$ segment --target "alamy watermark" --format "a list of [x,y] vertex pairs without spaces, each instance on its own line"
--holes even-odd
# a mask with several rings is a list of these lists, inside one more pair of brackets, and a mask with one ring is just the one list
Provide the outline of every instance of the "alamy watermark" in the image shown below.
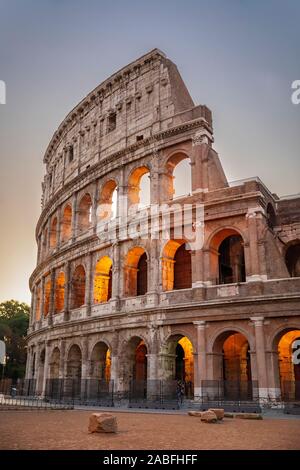
[[4,81],[2,80],[0,80],[0,104],[6,104],[6,85]]
[[300,80],[294,80],[291,86],[292,90],[294,90],[291,96],[291,99],[292,103],[296,105],[300,104]]
[[108,218],[105,216],[111,213],[111,204],[100,204],[97,211],[98,218],[97,229],[97,234],[101,241],[113,243],[119,240],[133,239],[146,240],[161,240],[166,242],[170,240],[184,240],[188,245],[190,250],[197,250],[203,248],[204,238],[204,205],[199,203],[189,204],[152,204],[147,207],[141,208],[138,204],[128,205],[127,196],[119,198],[119,213],[113,218]]
[[300,339],[296,339],[292,344],[292,351],[293,349],[292,356],[292,361],[294,365],[299,365],[300,363]]

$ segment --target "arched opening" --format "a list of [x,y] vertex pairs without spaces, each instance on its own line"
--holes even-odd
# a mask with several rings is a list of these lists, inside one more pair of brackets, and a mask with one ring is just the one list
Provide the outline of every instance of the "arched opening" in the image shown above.
[[64,272],[60,272],[56,278],[55,289],[55,313],[59,313],[59,312],[63,311],[64,307],[65,284],[65,276]]
[[50,379],[58,379],[59,377],[59,372],[60,356],[60,352],[59,348],[55,347],[53,351],[51,356],[49,365],[50,373]]
[[170,199],[187,195],[192,192],[191,185],[191,166],[189,157],[182,153],[177,153],[171,157],[168,161],[166,165],[166,169],[165,182],[166,187],[164,188],[167,196]]
[[81,199],[79,204],[78,211],[78,231],[83,232],[87,230],[91,227],[92,221],[92,200],[90,194],[86,193]]
[[99,260],[97,261],[95,270],[94,281],[94,303],[100,303],[107,302],[111,298],[112,292],[112,260],[108,256],[104,256]]
[[70,204],[67,204],[64,209],[63,213],[61,229],[61,238],[63,243],[67,241],[71,238],[72,234],[72,209]]
[[187,248],[186,243],[182,240],[169,240],[164,248],[162,258],[162,278],[163,290],[167,291],[171,290],[191,288],[192,284],[191,252]]
[[287,248],[285,259],[287,268],[289,272],[291,277],[300,277],[300,242],[298,241],[297,241],[293,243]]
[[85,304],[85,300],[85,270],[83,266],[82,265],[78,265],[75,270],[72,277],[72,308],[78,308]]
[[169,393],[176,395],[178,381],[182,385],[181,392],[188,398],[192,398],[194,391],[194,353],[192,344],[187,336],[179,335],[172,335],[167,341],[163,349],[160,360],[161,362],[160,367],[163,381],[164,379],[170,384],[165,386],[170,388]]
[[41,289],[40,284],[39,284],[36,289],[36,294],[35,311],[35,317],[36,321],[39,321],[41,318]]
[[270,202],[267,206],[266,215],[267,213],[267,224],[270,229],[273,230],[273,229],[276,225],[276,214],[274,209],[271,203]]
[[216,284],[225,284],[242,282],[246,282],[246,274],[244,250],[244,241],[240,234],[235,229],[224,229],[215,234],[211,241],[209,249],[210,253],[210,272],[211,280]]
[[43,232],[43,241],[42,245],[43,249],[42,248],[43,256],[44,257],[45,257],[48,251],[48,230],[46,227]]
[[148,281],[147,280],[147,256],[144,249],[141,247],[133,247],[127,254],[125,259],[124,272],[124,292],[126,296],[138,296],[146,294]]
[[99,201],[97,212],[98,218],[100,220],[109,220],[115,218],[117,214],[118,192],[117,183],[113,180],[108,180],[104,185],[101,191]]
[[52,289],[51,283],[51,279],[49,278],[45,280],[44,291],[44,317],[46,318],[49,313],[50,305],[51,287]]
[[225,284],[243,282],[246,280],[245,269],[244,250],[242,237],[239,235],[232,235],[223,240],[219,248],[219,284]]
[[219,392],[221,392],[223,398],[231,400],[245,400],[252,399],[253,391],[251,365],[250,346],[246,337],[240,333],[232,331],[227,331],[219,336],[215,342],[214,347],[214,376],[219,383],[215,385]]
[[178,163],[175,168],[173,174],[174,182],[173,180],[174,190],[174,198],[179,197],[185,196],[191,194],[192,190],[191,183],[191,164],[189,158],[185,158]]
[[130,206],[137,203],[139,209],[140,208],[146,207],[150,205],[150,174],[149,170],[145,165],[136,169],[130,174],[128,182],[128,205]]
[[65,391],[65,396],[75,398],[80,398],[81,386],[82,364],[82,357],[81,350],[78,345],[72,345],[68,353],[67,360],[66,376]]
[[57,217],[54,217],[51,223],[50,238],[50,248],[54,248],[56,246],[57,242],[57,226],[58,220],[57,222]]
[[111,368],[111,357],[110,350],[105,342],[100,341],[94,346],[91,357],[91,369],[90,374],[93,379],[103,380],[107,382],[110,380]]
[[283,400],[300,400],[300,351],[300,334],[300,330],[292,330],[285,333],[283,333],[278,343],[278,355],[279,373],[281,393]]
[[134,335],[125,346],[122,361],[122,365],[121,369],[123,372],[122,381],[124,385],[124,390],[130,390],[130,395],[131,399],[144,399],[147,395],[147,347],[142,338]]

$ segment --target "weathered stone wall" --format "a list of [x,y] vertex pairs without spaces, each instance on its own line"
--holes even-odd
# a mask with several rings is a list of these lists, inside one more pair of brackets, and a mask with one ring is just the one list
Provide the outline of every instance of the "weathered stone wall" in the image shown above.
[[[46,174],[43,184],[43,208],[37,225],[38,263],[30,279],[32,304],[28,341],[27,377],[35,377],[42,393],[48,377],[80,376],[84,378],[93,376],[96,344],[103,364],[103,354],[109,350],[110,360],[109,372],[119,391],[127,388],[129,379],[128,368],[141,341],[147,352],[147,374],[149,379],[174,377],[175,346],[182,337],[187,337],[192,344],[194,371],[193,377],[195,395],[201,395],[201,380],[222,379],[222,346],[231,333],[243,334],[250,351],[243,350],[243,360],[250,354],[252,380],[258,380],[261,397],[275,397],[279,395],[278,339],[287,331],[300,328],[299,302],[300,277],[291,278],[286,265],[286,252],[290,244],[300,243],[300,199],[281,200],[270,192],[257,177],[229,186],[217,154],[212,147],[213,139],[211,112],[206,106],[195,106],[174,64],[158,51],[154,50],[116,73],[93,91],[72,110],[55,133],[45,154]],[[177,248],[186,240],[175,238],[175,246],[162,239],[162,222],[158,227],[159,239],[123,237],[117,241],[108,241],[106,219],[99,220],[99,204],[111,201],[112,191],[118,189],[117,221],[121,220],[123,200],[138,201],[140,176],[150,174],[150,204],[202,205],[204,212],[203,246],[189,248],[191,274],[175,273],[175,285],[188,288],[173,290]],[[220,285],[219,246],[229,236],[241,236],[245,267],[245,281]],[[173,170],[184,158],[190,158],[192,194],[173,200]],[[146,293],[139,296],[132,287],[138,275],[138,261],[144,252],[147,258]],[[133,220],[139,224],[149,218],[149,208]],[[172,231],[182,223],[172,221]],[[202,228],[191,223],[192,229],[196,232]],[[271,205],[275,218],[269,218]],[[183,284],[179,282],[180,276],[186,277]],[[191,367],[191,358],[186,358],[186,363]]]

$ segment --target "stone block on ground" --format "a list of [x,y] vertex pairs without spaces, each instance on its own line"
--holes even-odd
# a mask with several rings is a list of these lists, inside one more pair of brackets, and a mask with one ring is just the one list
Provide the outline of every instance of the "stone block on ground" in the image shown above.
[[90,416],[89,421],[88,431],[91,433],[116,433],[117,431],[117,421],[116,417],[109,413],[94,413]]
[[253,413],[236,413],[235,416],[235,418],[240,419],[249,419],[258,420],[262,420],[263,418],[261,414]]
[[222,420],[224,417],[224,409],[219,408],[215,409],[216,408],[211,408],[207,411],[211,411],[214,412],[217,417],[218,420]]
[[189,411],[188,414],[190,416],[196,417],[200,417],[201,419],[202,412],[200,411]]
[[206,411],[201,413],[201,421],[208,423],[217,423],[218,420],[216,414],[214,412],[210,411]]

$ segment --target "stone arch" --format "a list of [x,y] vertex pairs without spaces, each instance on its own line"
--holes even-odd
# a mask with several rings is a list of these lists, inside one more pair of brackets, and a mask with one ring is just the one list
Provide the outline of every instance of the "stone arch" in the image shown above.
[[71,238],[72,234],[72,209],[71,204],[66,204],[63,211],[61,227],[61,239],[63,243],[67,241]]
[[86,278],[85,269],[83,265],[79,263],[75,269],[72,276],[72,286],[71,293],[72,303],[71,301],[72,308],[78,308],[85,304],[85,292]]
[[55,285],[55,313],[59,313],[59,312],[63,311],[64,307],[65,289],[65,274],[62,270],[57,276],[56,278]]
[[169,240],[165,245],[162,251],[161,264],[162,262],[162,285],[164,291],[180,289],[191,288],[192,286],[191,252],[186,248],[188,246],[184,240]]
[[296,239],[289,243],[286,248],[285,253],[285,262],[289,273],[291,277],[300,277],[300,240]]
[[244,239],[240,231],[235,228],[228,227],[217,230],[210,236],[208,248],[209,252],[210,270],[210,275],[214,284],[224,284],[242,282],[246,282],[246,272],[244,246]]
[[[146,180],[145,177],[150,175],[150,171],[148,166],[143,165],[138,167],[131,171],[128,180],[128,194],[127,192],[128,200],[128,206],[134,205],[136,204],[140,206],[146,206],[150,204],[150,180]],[[143,194],[141,189],[144,189]],[[145,178],[145,185],[143,182]]]
[[116,217],[117,213],[118,198],[117,195],[118,191],[118,187],[117,182],[113,179],[108,179],[103,185],[100,191],[100,193],[97,211],[97,216],[100,221],[108,220]]
[[82,353],[81,348],[77,343],[73,343],[68,349],[67,356],[67,368],[66,372],[67,378],[76,379],[81,379],[82,371]]
[[106,302],[111,299],[112,291],[112,262],[111,258],[107,256],[102,256],[97,262],[95,267],[94,276],[94,303],[99,303]]
[[281,398],[285,400],[300,400],[300,362],[299,364],[300,354],[296,354],[296,358],[297,362],[293,361],[293,353],[297,353],[299,349],[299,343],[296,343],[296,347],[294,347],[296,341],[300,341],[300,322],[295,324],[283,325],[274,332],[271,341],[273,356],[273,369],[275,390],[280,390]]
[[81,233],[87,230],[91,227],[92,221],[92,199],[90,194],[89,193],[85,193],[80,200],[78,207],[78,229]]
[[49,366],[49,371],[50,379],[58,379],[59,377],[60,354],[60,349],[56,346],[53,350],[50,357]]
[[[181,180],[188,181],[188,185],[183,185],[183,188],[180,188],[177,180],[179,180],[177,173],[179,166],[185,166],[184,163],[185,159],[190,165],[191,161],[188,154],[182,151],[177,151],[169,155],[165,165],[166,174],[164,180],[164,191],[168,199],[172,199],[175,197],[183,196],[191,193],[191,166],[188,172],[185,168],[185,175],[180,175],[182,176]],[[187,192],[185,186],[189,187]]]
[[[252,371],[253,367],[251,353],[250,344],[247,333],[240,328],[233,327],[217,331],[211,343],[213,358],[212,369],[213,367],[213,375],[219,394],[220,390],[225,399],[230,399],[235,400],[240,399],[245,400],[252,399],[253,393],[253,384]],[[214,391],[212,386],[211,392]]]
[[120,373],[120,382],[124,391],[132,387],[135,394],[141,397],[146,397],[147,391],[147,356],[149,352],[149,347],[144,337],[138,333],[123,341],[121,348],[121,357],[119,373]]
[[102,340],[98,340],[93,346],[91,353],[90,360],[90,377],[93,379],[105,380],[106,382],[110,381],[111,375],[111,351],[108,344]]
[[51,221],[50,236],[50,248],[54,248],[57,244],[57,234],[58,220],[56,215]]
[[148,257],[146,251],[143,247],[139,246],[135,246],[128,251],[125,257],[124,264],[124,292],[125,296],[134,296],[143,295],[147,293],[148,287],[148,270],[147,263]]
[[185,395],[189,398],[193,397],[194,383],[194,359],[195,347],[191,338],[190,340],[190,336],[184,333],[176,330],[171,333],[162,343],[159,362],[160,362],[159,366],[161,377],[162,379],[170,382],[170,387],[174,389],[178,381],[182,382],[183,384]]
[[51,278],[49,276],[45,279],[44,290],[44,318],[46,318],[49,313],[50,309],[50,302],[52,286],[51,282]]
[[45,257],[48,251],[48,229],[46,226],[43,231],[43,236],[42,249],[42,253],[43,257]]

